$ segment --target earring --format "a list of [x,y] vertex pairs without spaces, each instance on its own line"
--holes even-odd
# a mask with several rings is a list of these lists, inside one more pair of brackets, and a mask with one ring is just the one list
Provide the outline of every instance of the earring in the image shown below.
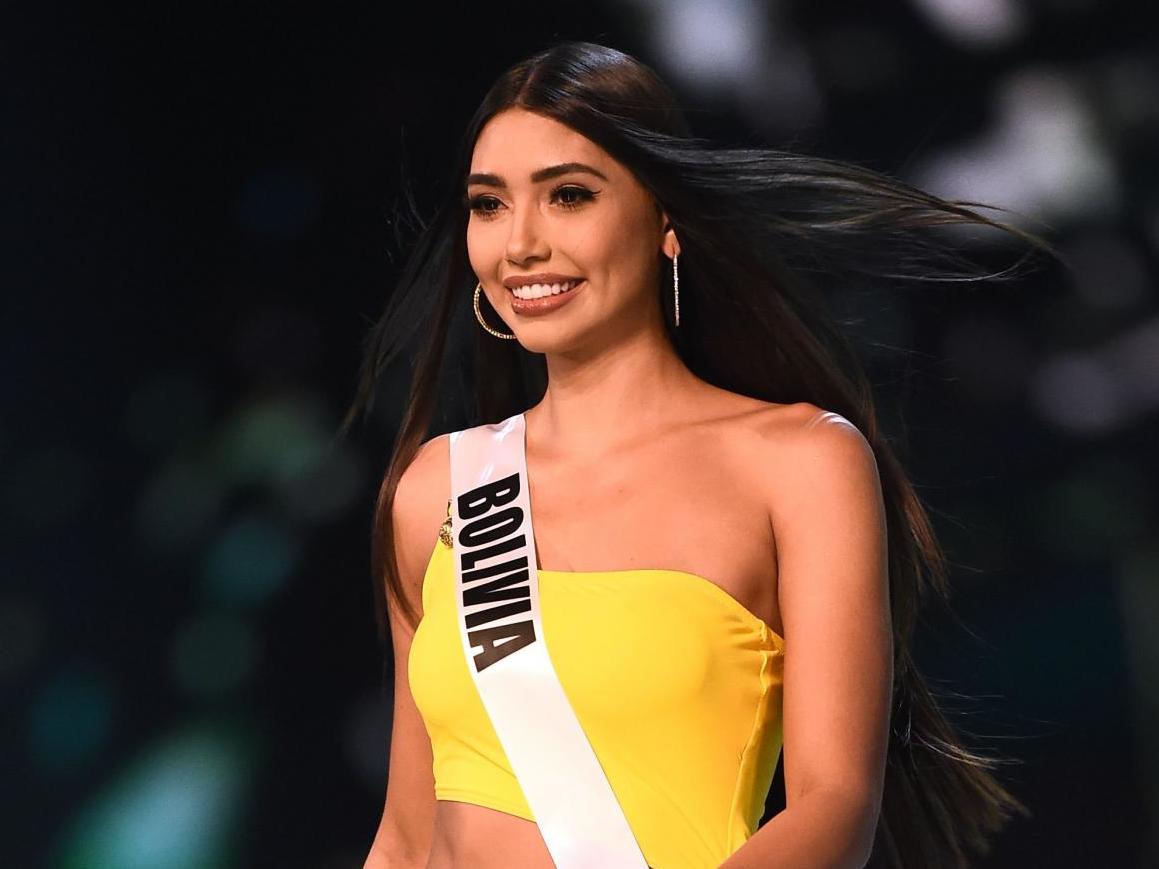
[[490,327],[484,320],[480,308],[480,293],[482,289],[481,282],[479,282],[474,290],[473,305],[476,318],[480,324],[487,332],[496,337],[504,339],[514,339],[517,337],[513,334],[505,334]]
[[678,265],[677,264],[678,254],[674,254],[672,259],[673,269],[674,298],[675,316],[675,324],[678,328],[680,322],[679,305]]

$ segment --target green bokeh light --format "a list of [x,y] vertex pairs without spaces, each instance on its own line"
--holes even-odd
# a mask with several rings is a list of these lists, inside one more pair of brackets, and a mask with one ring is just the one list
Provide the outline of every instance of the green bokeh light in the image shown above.
[[264,602],[282,586],[297,562],[299,547],[289,529],[275,520],[256,514],[239,516],[226,527],[209,549],[203,569],[203,584],[213,601],[238,605],[252,605]]
[[32,760],[39,770],[55,777],[79,769],[93,758],[106,744],[111,731],[113,712],[112,688],[105,677],[88,664],[74,664],[41,687],[29,710],[29,738]]
[[65,832],[56,864],[61,869],[224,869],[237,865],[234,842],[253,765],[250,740],[235,727],[195,727],[168,738],[139,758],[88,805]]

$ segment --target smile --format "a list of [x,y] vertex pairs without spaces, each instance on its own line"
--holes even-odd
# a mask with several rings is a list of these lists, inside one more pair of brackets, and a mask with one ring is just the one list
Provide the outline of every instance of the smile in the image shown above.
[[509,290],[512,310],[518,314],[533,315],[551,312],[570,302],[586,284],[585,279],[550,285],[538,284],[528,285]]
[[526,285],[512,289],[512,293],[516,298],[525,299],[534,299],[569,291],[579,284],[582,280],[575,280],[562,283],[552,284],[534,284]]

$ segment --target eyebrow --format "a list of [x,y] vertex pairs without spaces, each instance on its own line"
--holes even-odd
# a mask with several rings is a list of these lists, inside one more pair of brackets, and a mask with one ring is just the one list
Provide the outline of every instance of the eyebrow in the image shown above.
[[[576,172],[591,174],[605,181],[609,180],[603,173],[591,166],[577,162],[568,162],[536,170],[531,174],[530,179],[534,184],[569,173]],[[506,188],[506,183],[501,176],[489,173],[473,173],[468,176],[466,184],[483,184],[502,188]]]

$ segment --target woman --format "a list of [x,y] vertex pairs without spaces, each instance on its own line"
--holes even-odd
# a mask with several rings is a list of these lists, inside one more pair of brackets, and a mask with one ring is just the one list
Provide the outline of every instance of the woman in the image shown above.
[[[938,264],[962,262],[921,229],[948,223],[988,225],[1047,248],[1041,240],[863,168],[773,150],[716,148],[691,136],[670,92],[649,68],[616,49],[569,41],[516,64],[493,85],[469,126],[451,197],[424,232],[388,310],[371,335],[358,398],[344,425],[370,404],[375,379],[415,332],[425,339],[396,449],[379,495],[374,551],[381,627],[392,635],[395,702],[385,809],[366,867],[551,867],[552,855],[505,747],[471,680],[457,632],[451,437],[425,439],[454,316],[474,316],[474,435],[516,428],[533,514],[541,613],[555,669],[643,856],[650,867],[958,867],[1022,805],[987,772],[995,762],[964,749],[911,664],[908,646],[920,595],[927,586],[945,592],[944,564],[927,516],[875,421],[871,389],[848,344],[822,312],[818,297],[844,283],[931,279]],[[783,745],[786,808],[756,830]]]

